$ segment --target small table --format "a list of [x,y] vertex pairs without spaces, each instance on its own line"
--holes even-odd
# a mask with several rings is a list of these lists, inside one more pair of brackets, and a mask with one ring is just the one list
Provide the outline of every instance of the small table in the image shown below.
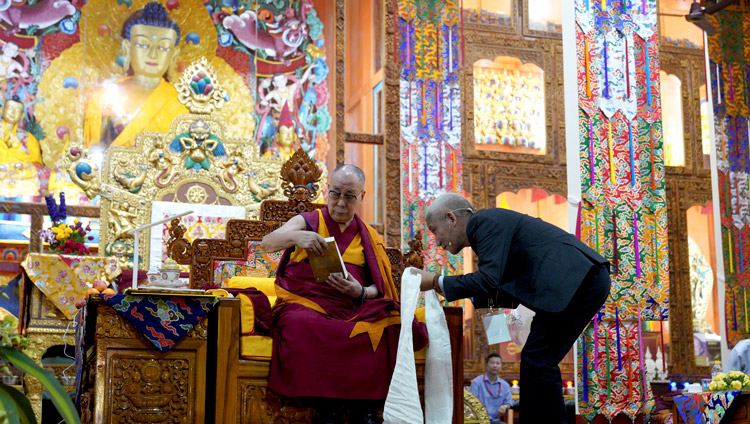
[[[238,299],[224,298],[180,341],[168,351],[162,353],[125,318],[106,303],[100,296],[92,295],[86,306],[84,334],[79,335],[81,359],[77,406],[83,423],[150,422],[159,422],[177,416],[187,423],[222,422],[234,422],[236,394],[221,383],[227,380],[225,362],[239,356],[238,345],[224,343],[228,335],[239,334]],[[223,409],[214,405],[227,405]]]
[[[30,347],[24,351],[33,360],[41,366],[41,358],[50,347],[72,343],[74,327],[70,327],[67,338],[64,336],[77,310],[74,306],[75,300],[84,296],[87,289],[93,286],[94,281],[101,280],[111,283],[121,271],[114,258],[91,256],[78,256],[54,254],[29,253],[21,265],[25,275],[21,292],[20,318],[22,331],[30,341]],[[24,389],[38,421],[42,421],[42,410],[43,388],[39,380],[27,374],[24,378]]]

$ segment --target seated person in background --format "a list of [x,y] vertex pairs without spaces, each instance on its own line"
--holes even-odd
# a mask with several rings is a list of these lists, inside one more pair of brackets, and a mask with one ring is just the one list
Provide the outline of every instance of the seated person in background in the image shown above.
[[[276,288],[278,299],[273,311],[273,350],[269,380],[269,389],[286,396],[310,398],[324,424],[340,422],[339,407],[346,398],[361,415],[350,422],[379,423],[377,413],[387,395],[395,362],[400,329],[399,302],[385,249],[378,233],[355,214],[364,196],[365,176],[361,169],[352,165],[342,165],[331,174],[324,208],[296,216],[264,238],[260,247],[268,253],[286,249],[276,271]],[[334,236],[349,275],[348,279],[332,274],[325,283],[316,283],[307,255],[321,255],[329,248],[323,238]],[[421,349],[426,343],[426,327],[414,320],[414,349]]]
[[738,342],[731,351],[729,359],[724,371],[724,372],[735,371],[739,371],[746,374],[750,373],[750,339],[745,339]]
[[509,384],[497,376],[502,367],[502,358],[496,353],[492,353],[486,357],[485,367],[486,373],[476,377],[471,381],[470,390],[483,404],[488,414],[492,424],[497,424],[501,423],[500,418],[504,416],[513,403]]

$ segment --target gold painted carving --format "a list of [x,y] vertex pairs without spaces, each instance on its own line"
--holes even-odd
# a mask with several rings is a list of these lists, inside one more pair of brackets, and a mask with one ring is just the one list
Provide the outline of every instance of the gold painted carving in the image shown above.
[[113,371],[111,399],[109,399],[110,416],[117,422],[149,423],[168,422],[187,422],[188,413],[192,409],[188,403],[191,383],[189,361],[185,359],[141,359],[121,357],[111,358]]
[[[183,73],[179,80],[175,85],[178,92],[179,101],[185,105],[191,113],[200,114],[209,114],[221,108],[228,94],[226,90],[220,86],[216,74],[205,57],[201,57],[198,61],[190,65]],[[198,81],[206,84],[203,89],[203,91],[199,90]]]
[[464,424],[489,424],[490,422],[487,412],[484,406],[481,402],[468,388],[464,387],[464,397],[463,401],[464,409]]

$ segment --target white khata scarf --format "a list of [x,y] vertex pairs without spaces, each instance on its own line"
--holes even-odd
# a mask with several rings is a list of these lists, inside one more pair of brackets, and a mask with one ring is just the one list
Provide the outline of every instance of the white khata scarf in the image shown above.
[[436,294],[433,290],[425,292],[426,313],[425,317],[429,338],[429,343],[426,354],[425,375],[425,413],[423,417],[418,390],[411,323],[414,317],[420,289],[421,277],[411,271],[411,267],[404,271],[401,281],[401,315],[402,323],[398,346],[396,364],[386,400],[383,416],[386,424],[423,424],[425,421],[430,424],[448,424],[452,423],[453,403],[453,383],[450,338],[444,313]]

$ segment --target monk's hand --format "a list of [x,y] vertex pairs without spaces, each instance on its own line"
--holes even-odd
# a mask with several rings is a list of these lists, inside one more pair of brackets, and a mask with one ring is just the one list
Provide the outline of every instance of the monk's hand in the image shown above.
[[433,289],[432,284],[433,286],[433,279],[435,274],[419,269],[415,268],[411,268],[412,273],[421,276],[420,291],[427,291]]
[[326,282],[346,296],[353,298],[359,298],[361,295],[363,286],[350,274],[345,279],[341,274],[335,273],[337,274],[330,274]]
[[295,245],[300,248],[305,249],[309,253],[319,256],[324,255],[328,248],[328,245],[323,237],[318,233],[311,231],[299,231],[295,238]]

